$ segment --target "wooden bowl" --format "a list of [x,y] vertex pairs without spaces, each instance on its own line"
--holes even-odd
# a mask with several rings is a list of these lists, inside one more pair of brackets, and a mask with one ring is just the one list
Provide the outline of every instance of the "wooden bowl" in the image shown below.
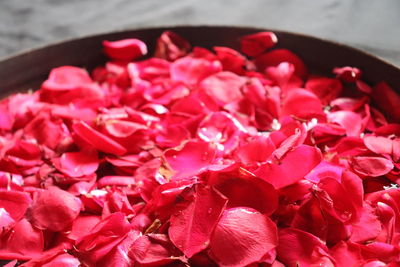
[[260,31],[274,31],[278,37],[278,47],[288,48],[298,54],[309,67],[320,72],[330,72],[333,67],[342,66],[352,66],[360,68],[363,72],[363,79],[371,83],[386,81],[396,90],[400,91],[400,69],[389,63],[365,52],[340,44],[305,35],[267,29],[247,27],[219,26],[179,26],[181,27],[157,28],[131,30],[95,35],[62,42],[19,54],[0,61],[0,98],[14,92],[39,88],[41,82],[45,79],[52,68],[63,65],[73,65],[90,69],[97,65],[104,63],[106,59],[102,51],[102,40],[116,40],[126,38],[137,38],[142,40],[149,46],[150,56],[156,40],[163,31],[171,30],[181,35],[190,41],[193,45],[211,48],[213,46],[226,46],[238,49],[238,37]]

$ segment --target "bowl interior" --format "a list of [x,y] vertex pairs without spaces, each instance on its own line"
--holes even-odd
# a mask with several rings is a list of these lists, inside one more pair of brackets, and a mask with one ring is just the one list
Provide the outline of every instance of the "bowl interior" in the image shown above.
[[[102,51],[102,40],[115,40],[127,38],[137,38],[142,40],[149,46],[150,55],[154,47],[156,40],[163,31],[171,30],[181,35],[188,40],[192,45],[210,48],[214,46],[226,46],[237,49],[239,37],[251,33],[268,30],[259,28],[219,26],[186,26],[183,27],[156,28],[124,31],[97,35],[71,40],[23,53],[0,61],[0,97],[4,96],[17,91],[22,91],[30,89],[37,89],[42,81],[46,79],[48,74],[52,68],[64,65],[73,65],[90,69],[97,65],[104,63],[106,59]],[[343,45],[304,35],[273,30],[279,38],[278,47],[288,48],[300,56],[309,67],[320,72],[330,72],[333,67],[342,66],[354,66],[363,70],[363,77],[367,82],[376,83],[385,80],[396,90],[400,91],[400,69],[380,59],[359,50]]]

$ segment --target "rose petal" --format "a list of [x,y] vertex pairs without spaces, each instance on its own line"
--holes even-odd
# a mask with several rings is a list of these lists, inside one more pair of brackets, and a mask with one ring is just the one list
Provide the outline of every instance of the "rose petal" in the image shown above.
[[28,193],[23,192],[13,191],[0,190],[0,207],[6,211],[11,217],[13,219],[17,221],[21,220],[24,217],[25,213],[30,205],[32,201]]
[[260,71],[264,71],[267,67],[272,66],[276,66],[283,62],[287,62],[293,64],[295,67],[295,74],[298,76],[303,78],[307,76],[308,71],[307,68],[301,59],[297,55],[290,51],[286,49],[280,48],[281,49],[276,49],[266,53],[260,55],[255,58],[255,63],[257,67]]
[[197,186],[196,189],[193,201],[190,201],[186,208],[171,216],[170,221],[169,236],[172,242],[189,258],[206,248],[210,242],[210,237],[212,232],[217,224],[219,219],[225,208],[227,201],[227,199],[218,192],[212,188]]
[[259,33],[249,34],[251,35],[246,35],[240,38],[240,50],[245,54],[252,57],[256,56],[262,53],[266,50],[272,47],[276,44],[278,40],[276,36],[273,32],[257,32]]
[[174,179],[179,179],[197,174],[199,172],[204,168],[210,165],[213,161],[215,157],[216,153],[215,146],[209,143],[198,141],[189,141],[180,148],[174,149],[169,149],[164,152],[164,158],[172,170],[176,172],[174,175]]
[[321,154],[318,148],[305,145],[301,145],[296,148],[292,151],[288,152],[279,164],[275,164],[268,162],[261,165],[258,170],[255,171],[255,174],[273,185],[277,189],[293,184],[302,179],[313,169],[321,162]]
[[216,227],[210,243],[210,256],[221,266],[243,266],[260,261],[266,253],[273,249],[278,245],[277,232],[276,226],[270,218],[252,209],[246,208],[233,208],[225,211]]
[[333,73],[337,75],[337,78],[339,78],[346,82],[354,82],[360,79],[362,74],[362,73],[360,69],[354,67],[350,67],[346,66],[346,67],[335,68],[333,69]]
[[58,170],[72,177],[79,177],[93,174],[97,169],[99,165],[99,161],[98,156],[96,150],[92,150],[86,149],[88,150],[82,150],[78,152],[69,152],[62,154],[58,161],[53,161],[53,162]]
[[279,231],[279,244],[277,248],[278,255],[277,256],[279,260],[287,266],[322,266],[334,266],[330,256],[329,256],[327,247],[316,237],[313,235],[303,231],[291,228],[286,228]]
[[354,170],[359,174],[365,176],[376,177],[384,175],[388,173],[392,170],[394,166],[391,160],[386,159],[382,157],[368,157],[361,156],[357,157],[354,157],[351,161],[351,165]]
[[119,60],[130,61],[138,58],[146,54],[147,54],[147,47],[145,43],[140,40],[136,39],[122,39],[124,40],[112,41],[103,41],[104,51],[108,57],[115,60]]
[[75,133],[95,148],[103,152],[112,154],[121,155],[125,154],[127,152],[125,148],[115,141],[97,131],[84,122],[82,121],[76,123],[72,126]]
[[202,81],[200,84],[200,86],[206,93],[217,101],[222,105],[232,102],[241,98],[242,96],[240,89],[244,85],[245,79],[231,72],[224,71],[210,76]]
[[161,35],[157,41],[155,52],[154,56],[172,61],[184,56],[188,53],[191,47],[188,41],[183,38],[177,34],[171,31],[164,31]]
[[81,203],[79,199],[67,192],[56,187],[50,187],[49,189],[38,192],[37,196],[34,198],[30,212],[31,220],[34,225],[40,229],[47,229],[51,231],[64,231],[71,227],[73,221],[76,219],[80,212],[81,208]]

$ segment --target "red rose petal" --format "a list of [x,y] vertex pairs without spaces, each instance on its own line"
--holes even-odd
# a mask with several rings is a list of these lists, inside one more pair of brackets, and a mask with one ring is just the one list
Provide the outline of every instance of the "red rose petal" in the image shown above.
[[338,111],[336,112],[332,112],[328,114],[328,119],[332,122],[336,123],[340,125],[344,128],[346,129],[347,136],[355,136],[355,137],[359,136],[363,129],[362,128],[362,119],[360,115],[354,112],[350,111]]
[[308,119],[323,116],[322,104],[316,95],[304,89],[296,89],[289,91],[286,97],[283,101],[282,111],[282,115],[293,115],[300,118]]
[[175,173],[174,178],[177,179],[191,176],[196,174],[202,170],[210,165],[214,159],[216,154],[215,146],[209,143],[198,141],[189,141],[183,145],[183,147],[176,149],[170,149],[165,151],[164,156],[165,160]]
[[156,49],[154,57],[158,57],[172,61],[184,56],[188,53],[191,47],[188,41],[183,38],[177,34],[171,31],[164,31],[161,35],[157,41]]
[[65,66],[61,67],[55,68],[50,72],[49,78],[42,84],[42,89],[47,90],[57,91],[61,90],[64,91],[71,90],[75,90],[88,85],[92,82],[92,80],[86,71],[83,69],[71,66]]
[[30,205],[32,201],[28,193],[23,192],[13,191],[0,190],[0,208],[4,209],[10,214],[11,218],[17,221],[18,221],[24,217],[25,213]]
[[322,104],[327,105],[333,100],[339,96],[341,92],[343,87],[339,80],[335,79],[320,77],[322,78],[312,78],[307,81],[305,85],[305,89],[309,90],[315,94],[320,99],[321,99]]
[[96,150],[84,150],[77,152],[69,152],[65,153],[61,156],[57,162],[54,162],[57,169],[62,172],[72,177],[79,177],[93,174],[97,169],[99,165],[99,161],[98,156]]
[[276,148],[272,141],[269,137],[262,135],[258,135],[260,136],[256,136],[246,143],[238,148],[236,155],[239,160],[246,165],[259,163],[264,162],[268,159]]
[[3,235],[0,240],[0,259],[8,259],[29,260],[32,258],[40,256],[43,251],[44,247],[44,236],[42,232],[31,225],[25,218],[16,223],[9,235]]
[[373,100],[381,110],[391,117],[396,120],[400,120],[400,109],[396,108],[398,107],[398,103],[400,103],[400,98],[399,94],[394,91],[387,83],[383,82],[381,82],[374,87],[372,94],[372,98]]
[[97,262],[108,253],[114,247],[123,240],[128,233],[130,229],[130,225],[126,219],[123,213],[117,212],[110,215],[102,220],[86,235],[81,236],[76,242],[76,248],[80,257],[82,261],[92,265]]
[[244,266],[262,260],[263,256],[278,245],[277,232],[276,226],[270,218],[252,209],[246,208],[233,208],[225,211],[216,227],[210,243],[210,256],[221,266]]
[[276,164],[268,162],[261,165],[259,169],[254,173],[258,176],[262,178],[273,185],[277,189],[293,184],[297,182],[303,178],[314,168],[321,162],[321,154],[318,148],[305,145],[301,145],[296,148],[292,151],[288,152],[284,158],[282,159],[280,163]]
[[241,98],[242,95],[240,90],[243,85],[245,81],[244,78],[230,72],[219,72],[219,73],[212,75],[205,79],[200,83],[200,87],[210,96],[214,98],[216,101],[222,105],[232,102]]
[[347,67],[335,68],[333,69],[333,73],[337,75],[337,77],[341,79],[346,82],[354,82],[360,79],[362,74],[359,68],[351,67],[345,66]]
[[363,139],[365,146],[373,152],[377,154],[392,154],[393,148],[393,141],[390,139],[385,137],[379,136],[365,136]]
[[151,234],[149,235],[144,235],[138,238],[133,244],[130,249],[129,254],[130,257],[140,264],[146,266],[162,266],[172,262],[179,257],[174,257],[174,253],[172,246],[169,241],[167,236],[160,234]]
[[287,266],[323,266],[334,266],[329,254],[327,247],[323,244],[321,240],[309,233],[299,230],[291,228],[287,228],[279,231],[279,244],[277,248],[278,255],[277,256],[279,260]]
[[173,62],[171,66],[171,76],[172,80],[184,82],[191,85],[195,85],[200,82],[205,78],[213,74],[218,72],[222,70],[221,64],[217,61],[212,61],[201,58],[183,57]]
[[127,152],[125,148],[115,141],[97,131],[84,122],[82,121],[76,123],[72,126],[76,134],[80,136],[83,139],[90,144],[95,148],[103,152],[112,154],[121,155],[125,154]]
[[81,204],[80,200],[69,193],[56,187],[51,187],[48,189],[43,191],[39,191],[32,204],[30,212],[31,220],[33,224],[40,229],[47,229],[51,231],[61,231],[66,230],[71,227],[73,221],[76,219],[80,212],[81,208]]
[[391,160],[386,159],[381,157],[367,157],[362,156],[358,157],[354,157],[351,162],[351,164],[354,170],[359,174],[365,176],[375,177],[384,175],[388,173],[392,170],[394,166]]
[[172,242],[189,258],[206,248],[210,242],[210,238],[211,234],[218,222],[218,220],[223,212],[227,202],[226,198],[212,188],[197,186],[195,190],[194,200],[189,203],[189,205],[178,213],[171,216],[170,221],[169,235]]
[[287,62],[293,64],[295,67],[295,74],[298,76],[303,78],[307,76],[308,71],[307,68],[301,59],[295,54],[289,50],[280,48],[281,49],[276,49],[266,53],[260,55],[255,58],[255,63],[257,67],[260,71],[264,71],[267,67],[272,66],[276,66],[283,62]]
[[108,57],[115,60],[119,60],[130,61],[138,58],[146,54],[147,54],[147,47],[145,43],[140,40],[136,39],[122,39],[124,40],[112,41],[103,41],[104,50]]
[[256,56],[262,53],[266,50],[272,47],[276,44],[278,40],[276,36],[273,32],[260,32],[248,35],[247,35],[240,38],[240,50],[245,54],[252,57]]

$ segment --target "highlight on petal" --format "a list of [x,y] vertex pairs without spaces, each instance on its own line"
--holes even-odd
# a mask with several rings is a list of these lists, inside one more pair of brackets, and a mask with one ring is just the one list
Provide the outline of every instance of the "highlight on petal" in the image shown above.
[[338,67],[333,69],[333,73],[337,75],[337,78],[339,78],[346,82],[354,82],[360,79],[362,74],[361,70],[355,67],[352,67],[347,66],[343,67]]
[[256,263],[262,260],[267,253],[275,248],[278,244],[277,230],[276,226],[270,218],[252,209],[248,208],[239,207],[226,210],[223,214],[213,233],[210,243],[210,256],[219,266],[245,266],[252,263]]
[[108,57],[115,60],[119,60],[130,61],[138,58],[142,56],[147,54],[147,47],[145,43],[140,40],[136,39],[122,39],[124,40],[112,41],[103,41],[104,51]]

